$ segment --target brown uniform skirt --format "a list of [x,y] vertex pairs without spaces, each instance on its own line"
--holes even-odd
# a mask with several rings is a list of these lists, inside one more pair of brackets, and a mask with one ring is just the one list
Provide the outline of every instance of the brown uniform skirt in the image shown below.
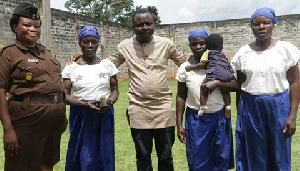
[[[19,149],[18,154],[14,155],[5,154],[5,171],[40,171],[40,165],[43,164],[49,166],[54,166],[60,159],[60,142],[62,133],[65,131],[66,127],[65,120],[66,120],[65,109],[65,103],[61,102],[56,104],[32,104],[24,102],[16,101],[9,101],[9,112],[11,116],[12,120],[13,127],[18,137]],[[15,120],[13,118],[19,118]]]

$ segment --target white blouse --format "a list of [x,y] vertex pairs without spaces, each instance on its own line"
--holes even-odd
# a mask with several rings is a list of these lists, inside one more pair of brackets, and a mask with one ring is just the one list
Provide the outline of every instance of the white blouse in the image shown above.
[[[185,82],[188,89],[186,103],[187,106],[194,109],[198,110],[200,107],[200,86],[202,82],[206,76],[205,70],[203,69],[199,70],[195,70],[188,72],[185,71],[185,67],[191,63],[187,62],[184,62],[179,68],[177,72],[176,79],[180,82]],[[208,109],[205,113],[213,113],[218,111],[222,109],[224,105],[223,98],[223,97],[218,87],[208,96],[207,105]],[[177,90],[180,91],[182,90]]]
[[70,65],[66,65],[62,73],[62,78],[71,79],[73,91],[72,96],[80,100],[97,100],[102,97],[108,98],[110,91],[110,77],[117,74],[119,72],[115,65],[109,60],[103,58],[99,64],[89,65],[79,65],[74,62]]
[[249,93],[253,95],[270,95],[280,93],[288,89],[289,87],[289,83],[287,79],[287,72],[291,67],[296,65],[300,58],[300,52],[295,46],[288,42],[282,41],[278,41],[274,46],[266,50],[262,51],[256,51],[251,49],[249,45],[246,45],[240,48],[233,58],[231,62],[233,69],[239,70],[246,75],[246,80],[242,83],[241,88],[244,91]]

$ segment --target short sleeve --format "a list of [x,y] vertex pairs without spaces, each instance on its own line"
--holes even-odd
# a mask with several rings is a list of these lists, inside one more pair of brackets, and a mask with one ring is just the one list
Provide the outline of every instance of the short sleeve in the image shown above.
[[6,90],[8,90],[11,83],[11,64],[10,59],[12,58],[8,55],[2,54],[0,56],[0,88],[2,88]]
[[178,69],[176,76],[176,80],[180,82],[186,82],[186,72],[185,67],[190,64],[187,62],[186,62],[181,65],[180,66]]
[[298,48],[290,43],[286,42],[287,43],[286,50],[288,56],[287,60],[287,64],[286,65],[287,69],[291,68],[291,67],[296,65],[299,62],[300,58],[300,52]]
[[232,59],[230,64],[233,69],[233,70],[238,71],[236,70],[241,70],[241,51],[239,50],[234,56]]
[[206,50],[201,57],[200,61],[201,60],[204,61],[208,61],[208,50]]
[[125,62],[125,58],[124,57],[121,53],[122,46],[119,44],[115,52],[109,56],[111,57],[107,58],[114,63],[116,67],[118,67],[123,63]]
[[170,41],[169,44],[169,52],[170,56],[169,58],[178,66],[179,66],[185,62],[186,62],[189,56],[189,55],[182,51],[176,48],[176,46],[173,41],[169,40]]
[[65,79],[71,79],[71,66],[72,64],[68,65],[66,65],[63,70],[62,73],[62,78]]
[[119,74],[119,70],[118,70],[113,62],[109,60],[107,60],[107,66],[111,75],[110,76],[110,77],[117,74],[118,72]]

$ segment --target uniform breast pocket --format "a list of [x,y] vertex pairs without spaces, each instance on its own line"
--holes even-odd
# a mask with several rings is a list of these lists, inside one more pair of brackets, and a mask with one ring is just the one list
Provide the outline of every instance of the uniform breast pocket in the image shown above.
[[25,64],[22,63],[18,64],[16,69],[14,73],[12,75],[13,78],[17,80],[26,80],[30,81],[31,80],[35,80],[35,78],[39,77],[45,74],[45,69],[39,68],[37,64]]
[[61,73],[61,66],[60,62],[55,59],[51,59],[49,60],[53,63],[50,63],[54,65],[49,66],[51,71],[57,73]]

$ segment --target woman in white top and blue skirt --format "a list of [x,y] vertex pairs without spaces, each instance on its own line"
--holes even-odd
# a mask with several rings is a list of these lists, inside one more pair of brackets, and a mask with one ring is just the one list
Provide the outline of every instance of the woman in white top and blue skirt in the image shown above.
[[[62,75],[64,82],[67,104],[70,104],[70,114],[69,119],[70,137],[67,154],[65,171],[81,171],[102,170],[115,171],[114,135],[114,112],[113,103],[115,103],[119,94],[118,87],[118,83],[116,75],[119,71],[111,61],[106,59],[102,59],[96,56],[96,53],[100,37],[96,28],[92,26],[82,26],[78,36],[79,45],[83,53],[77,61],[65,66]],[[71,97],[71,89],[73,90]]]
[[[198,116],[198,110],[200,106],[200,85],[206,77],[206,69],[198,69],[187,72],[185,67],[190,65],[199,63],[202,55],[207,49],[206,40],[208,33],[203,29],[191,30],[189,37],[189,45],[193,54],[190,58],[188,62],[183,63],[178,70],[176,77],[178,83],[176,103],[177,136],[181,142],[186,144],[186,152],[189,170],[192,171],[226,171],[234,167],[232,130],[231,123],[231,118],[225,118],[225,111],[223,97],[220,88],[236,90],[237,86],[235,79],[230,82],[222,82],[216,79],[205,84],[207,89],[211,92],[208,97],[206,105],[207,105],[207,109],[201,117]],[[185,113],[185,128],[182,126],[184,111]]]
[[300,51],[292,44],[284,41],[276,40],[271,37],[274,26],[277,22],[274,10],[269,8],[264,7],[256,10],[251,17],[251,28],[256,39],[255,41],[240,48],[234,57],[231,62],[233,67],[237,72],[237,78],[240,88],[240,93],[237,94],[238,110],[236,130],[236,166],[238,170],[257,171],[277,170],[286,171],[291,170],[291,136],[295,134],[296,126],[296,118],[299,101],[299,75],[298,62],[300,58]]

